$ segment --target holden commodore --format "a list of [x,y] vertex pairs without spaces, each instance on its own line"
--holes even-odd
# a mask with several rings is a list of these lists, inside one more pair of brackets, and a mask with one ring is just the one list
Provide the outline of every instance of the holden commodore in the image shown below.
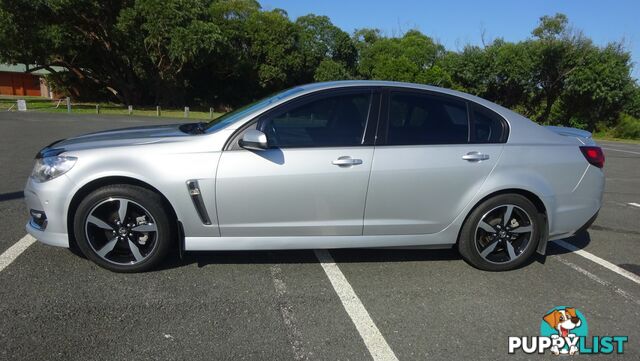
[[120,272],[146,271],[158,265],[172,248],[182,251],[215,250],[256,250],[381,247],[456,248],[467,262],[480,269],[494,271],[508,270],[524,265],[536,252],[544,254],[548,241],[568,237],[590,225],[600,209],[604,183],[604,154],[587,133],[576,129],[543,127],[508,109],[469,94],[425,85],[374,81],[343,81],[297,86],[229,113],[213,122],[141,127],[100,132],[58,141],[41,150],[26,185],[25,198],[30,215],[26,230],[43,243],[65,247],[76,245],[88,259],[109,270]]

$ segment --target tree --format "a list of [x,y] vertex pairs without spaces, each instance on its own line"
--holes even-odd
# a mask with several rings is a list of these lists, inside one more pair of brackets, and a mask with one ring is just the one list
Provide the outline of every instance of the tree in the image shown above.
[[258,86],[266,93],[273,92],[295,84],[294,80],[299,73],[303,66],[303,57],[299,47],[299,34],[296,27],[283,12],[276,9],[268,12],[255,12],[247,19],[246,30],[249,43],[249,55],[253,61],[253,66],[257,73]]
[[335,61],[331,59],[324,59],[318,66],[315,71],[314,76],[314,81],[319,82],[325,81],[346,80],[351,79],[351,74],[345,67],[342,63]]
[[[4,0],[0,6],[4,15],[0,20],[0,42],[7,45],[0,47],[0,60],[13,63],[38,64],[38,68],[45,68],[54,74],[53,79],[62,81],[66,79],[79,84],[89,82],[109,90],[117,99],[126,104],[148,102],[158,90],[158,84],[166,86],[167,81],[178,79],[186,64],[196,59],[202,51],[210,50],[219,39],[219,30],[214,24],[207,23],[205,9],[211,1],[189,0],[171,0],[160,3],[152,1],[108,1],[48,0],[35,2],[24,0]],[[56,75],[55,66],[65,68],[72,76]],[[68,85],[73,94],[74,83]]]
[[532,54],[536,60],[533,80],[541,91],[537,92],[535,101],[542,104],[536,118],[539,122],[546,123],[550,121],[550,116],[553,108],[562,93],[566,77],[583,63],[583,51],[590,46],[591,42],[579,33],[571,34],[567,28],[567,17],[561,13],[552,17],[546,16],[541,17],[539,26],[531,32],[539,40],[532,43]]
[[555,40],[562,35],[565,34],[568,24],[568,19],[566,15],[557,12],[554,16],[550,16],[546,15],[539,18],[539,25],[532,31],[532,35],[533,35],[537,38],[545,40]]
[[515,110],[541,123],[568,125],[592,130],[617,126],[623,118],[624,127],[616,127],[621,133],[634,135],[640,113],[640,86],[631,77],[631,56],[619,42],[598,46],[580,32],[572,29],[565,14],[542,16],[528,39],[511,43],[499,38],[482,46],[467,45],[460,51],[448,51],[440,44],[416,29],[397,36],[386,36],[376,29],[367,28],[356,30],[351,37],[324,16],[309,14],[293,20],[281,9],[265,11],[256,0],[68,0],[0,0],[0,62],[35,65],[30,71],[45,68],[51,72],[49,79],[57,89],[66,89],[73,97],[101,100],[117,100],[125,104],[214,105],[226,110],[284,88],[308,82],[347,79],[373,79],[415,82],[457,89],[480,96]]
[[2,31],[0,35],[1,43],[10,45],[0,47],[0,57],[4,61],[14,63],[37,64],[55,74],[57,73],[52,66],[64,67],[73,75],[73,79],[78,82],[95,82],[110,90],[123,101],[133,99],[133,90],[140,82],[140,77],[136,74],[132,65],[140,61],[135,54],[127,54],[124,48],[135,51],[137,47],[133,45],[135,36],[124,34],[115,26],[120,9],[115,3],[113,7],[97,2],[90,3],[75,1],[64,2],[58,1],[38,2],[6,0],[2,4],[3,13],[8,14],[0,19]]
[[184,104],[184,96],[176,97],[185,89],[183,73],[186,67],[196,67],[202,58],[212,53],[219,45],[222,39],[221,32],[217,24],[211,22],[206,11],[207,2],[196,0],[170,1],[140,0],[135,2],[134,6],[121,12],[118,26],[124,31],[137,31],[137,27],[142,30],[144,50],[153,66],[156,103],[171,103],[172,98],[178,98],[180,105]]
[[358,48],[360,52],[360,61],[358,67],[358,72],[363,78],[371,79],[405,81],[409,82],[429,79],[429,70],[440,59],[444,56],[445,50],[443,46],[436,43],[430,38],[416,30],[409,31],[400,38],[392,38],[380,37],[378,32],[374,30],[365,31],[361,30],[356,33],[356,39],[360,41]]
[[[382,38],[381,33],[379,29],[363,28],[361,29],[357,29],[354,33],[352,38],[355,45],[359,53],[364,49],[370,46],[374,43]],[[361,55],[358,56],[360,59]]]
[[448,74],[450,74],[454,88],[476,95],[486,97],[489,92],[489,82],[491,78],[491,62],[488,54],[483,48],[476,46],[466,45],[461,53],[450,52],[446,54],[440,62]]
[[632,82],[634,83],[630,86],[629,97],[629,101],[624,104],[623,109],[624,112],[636,118],[640,118],[640,87],[636,82]]
[[319,73],[317,68],[324,62],[327,61],[320,72],[322,73],[327,71],[329,67],[342,74],[340,76],[350,77],[355,68],[357,57],[357,51],[353,42],[349,35],[331,23],[330,19],[325,16],[318,16],[311,14],[297,18],[296,23],[300,30],[300,46],[304,59],[304,71],[313,74]]
[[593,129],[612,126],[618,121],[625,104],[631,104],[634,84],[629,73],[631,59],[629,53],[625,52],[620,44],[610,44],[602,49],[592,46],[584,50],[581,66],[577,67],[566,77],[565,84],[561,97],[562,107],[559,115],[565,124],[587,129]]
[[488,86],[486,97],[494,100],[507,107],[516,109],[524,113],[532,114],[534,106],[531,105],[532,97],[536,91],[535,81],[534,77],[535,71],[535,60],[533,56],[532,43],[528,41],[517,43],[509,43],[501,40],[493,42],[486,50],[492,65],[488,68],[492,76],[487,80]]
[[252,44],[247,27],[250,19],[261,11],[260,4],[253,0],[236,0],[234,1],[216,1],[211,5],[210,10],[212,21],[220,27],[223,41],[217,49],[207,57],[203,58],[201,66],[194,69],[190,75],[194,93],[223,109],[235,106],[239,106],[261,95],[260,87],[257,86],[258,78],[256,63],[251,54]]

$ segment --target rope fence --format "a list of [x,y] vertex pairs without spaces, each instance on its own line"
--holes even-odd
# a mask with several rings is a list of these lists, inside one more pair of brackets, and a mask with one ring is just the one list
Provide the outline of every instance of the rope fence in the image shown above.
[[186,106],[180,109],[170,108],[164,109],[159,106],[151,107],[137,107],[111,103],[72,102],[70,98],[51,99],[43,98],[42,99],[34,98],[19,99],[13,98],[0,98],[0,111],[33,112],[46,112],[65,113],[82,114],[105,115],[151,116],[158,117],[187,118],[211,120],[216,118],[222,114],[214,111],[214,107],[192,107]]

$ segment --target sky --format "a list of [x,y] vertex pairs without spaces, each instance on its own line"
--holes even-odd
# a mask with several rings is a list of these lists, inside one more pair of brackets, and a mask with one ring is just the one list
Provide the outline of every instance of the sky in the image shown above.
[[552,1],[548,0],[458,0],[433,1],[407,0],[380,1],[370,0],[259,0],[265,11],[277,8],[285,9],[292,19],[310,13],[328,16],[335,25],[350,33],[355,29],[366,27],[380,29],[387,36],[400,35],[410,29],[417,29],[438,41],[450,50],[461,50],[465,44],[482,45],[482,32],[486,42],[501,37],[508,41],[519,41],[530,37],[541,16],[554,14],[560,12],[568,16],[570,24],[575,28],[581,30],[597,44],[602,45],[615,41],[622,42],[631,53],[634,65],[632,74],[636,79],[640,79],[640,0],[611,0],[607,1],[579,0]]

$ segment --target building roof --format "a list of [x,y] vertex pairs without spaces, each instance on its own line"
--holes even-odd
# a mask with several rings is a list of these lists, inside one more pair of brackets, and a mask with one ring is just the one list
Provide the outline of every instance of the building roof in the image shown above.
[[[0,72],[27,73],[27,66],[24,64],[8,64],[0,63]],[[38,75],[47,75],[51,73],[45,69],[40,69],[35,71],[31,72],[31,74]],[[52,66],[52,68],[57,71],[64,71],[64,67]],[[37,67],[37,65],[29,65],[29,68]]]

